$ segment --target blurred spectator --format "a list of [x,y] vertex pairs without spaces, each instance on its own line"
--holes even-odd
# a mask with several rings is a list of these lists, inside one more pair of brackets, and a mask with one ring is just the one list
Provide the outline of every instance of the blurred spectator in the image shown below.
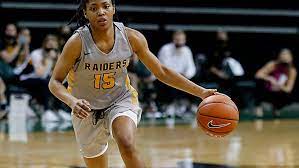
[[60,54],[59,49],[58,40],[56,36],[52,35],[47,35],[43,41],[42,47],[35,50],[30,55],[32,64],[34,69],[31,73],[23,74],[20,77],[20,86],[25,88],[43,105],[45,113],[43,114],[42,119],[44,121],[57,121],[61,118],[65,120],[70,120],[70,115],[62,110],[58,107],[53,105],[53,101],[55,104],[57,100],[56,100],[49,91],[48,86],[48,81],[55,63],[59,54]]
[[[5,28],[3,37],[3,41],[1,45],[0,52],[0,77],[6,82],[14,78],[15,74],[14,75],[13,68],[7,63],[8,61],[8,57],[13,56],[11,57],[16,57],[20,51],[20,47],[18,46],[17,47],[17,30],[16,26],[13,24],[7,24]],[[15,48],[14,50],[14,46],[16,46]],[[12,53],[12,54],[9,53],[13,52]]]
[[[271,60],[267,63],[262,68],[258,70],[255,76],[258,80],[258,98],[259,98],[258,102],[260,103],[264,101],[272,104],[274,108],[273,113],[274,117],[279,115],[279,109],[288,104],[292,103],[292,98],[291,94],[293,90],[297,76],[297,72],[296,68],[293,63],[293,57],[292,52],[288,49],[282,49],[278,56],[276,60]],[[263,115],[262,108],[258,106],[256,113],[259,116]]]
[[[3,41],[3,43],[0,49],[0,105],[0,111],[2,111],[3,112],[6,108],[7,98],[5,97],[6,85],[17,83],[18,76],[21,71],[24,63],[26,58],[28,58],[29,54],[29,47],[31,39],[30,39],[25,35],[29,35],[30,37],[30,32],[29,30],[25,31],[25,29],[21,31],[19,35],[18,36],[17,28],[15,24],[10,23],[5,26]],[[0,115],[0,119],[1,117],[3,115]]]
[[187,46],[185,45],[186,43],[186,34],[182,31],[176,31],[173,35],[173,42],[171,43],[166,44],[162,47],[158,53],[158,57],[162,64],[163,64],[168,67],[184,76],[189,79],[191,79],[195,74],[196,70],[191,49]]
[[[28,36],[28,28],[27,31],[24,29],[24,31],[18,36],[17,28],[15,24],[8,24],[5,29],[4,36],[4,45],[0,52],[0,56],[3,61],[8,64],[13,68],[15,68],[22,64],[25,59],[25,57],[29,55],[29,48],[30,40],[26,34],[26,32]],[[30,36],[30,31],[29,34]]]
[[18,36],[17,32],[17,28],[16,25],[12,24],[7,24],[6,28],[5,28],[3,44],[2,48],[0,50],[0,76],[7,85],[17,83],[18,79],[18,77],[23,71],[26,67],[29,61],[30,46],[31,38],[29,29],[24,28],[20,32]]
[[207,66],[208,60],[206,55],[202,53],[199,53],[194,56],[194,60],[196,68],[196,73],[194,77],[193,76],[193,81],[197,83],[199,83],[207,81],[209,77],[208,76]]
[[31,52],[30,57],[34,70],[31,74],[22,75],[20,78],[22,81],[26,79],[34,79],[38,78],[43,79],[48,79],[50,76],[54,65],[57,59],[59,52],[58,40],[56,36],[52,35],[47,35],[43,41],[42,46],[41,48],[36,49]]
[[21,28],[18,37],[19,41],[24,41],[26,45],[24,46],[24,50],[23,54],[21,54],[18,60],[16,65],[17,65],[14,69],[15,76],[16,75],[22,75],[20,74],[31,72],[33,69],[31,65],[30,64],[30,53],[31,45],[30,47],[31,41],[31,33],[29,29],[27,28]]
[[223,70],[223,63],[225,59],[226,58],[231,56],[231,53],[228,42],[229,40],[227,33],[223,31],[218,31],[217,34],[215,45],[215,47],[211,56],[208,61],[209,63],[209,69],[212,74],[215,79],[216,77],[216,81],[223,80],[227,80],[229,79],[229,75]]
[[31,37],[31,33],[29,29],[27,28],[21,28],[18,36],[18,40],[21,45],[24,44],[23,48],[23,52],[20,55],[20,56],[17,61],[16,65],[17,67],[25,63],[23,62],[26,62],[26,59],[29,58],[30,51]]
[[[212,81],[219,85],[219,91],[228,95],[231,96],[234,101],[240,101],[240,95],[242,95],[240,91],[242,89],[237,86],[237,85],[240,80],[241,80],[245,73],[243,68],[239,61],[238,61],[231,56],[232,54],[231,49],[229,43],[229,38],[227,32],[223,31],[218,31],[217,34],[216,38],[215,47],[213,51],[211,56],[208,57],[208,64],[207,66],[210,72],[209,76]],[[240,104],[239,102],[236,103]]]
[[[186,34],[182,31],[176,31],[173,35],[173,42],[166,44],[162,47],[158,53],[158,57],[161,63],[184,76],[189,79],[190,79],[195,75],[196,71],[195,64],[194,65],[193,55],[190,48],[186,44]],[[162,83],[157,81],[157,88],[160,96],[158,96],[159,103],[166,103],[170,104],[166,109],[166,114],[173,115],[174,113],[179,116],[182,116],[185,111],[187,107],[186,94],[182,92],[172,88]],[[179,108],[176,107],[179,106]]]

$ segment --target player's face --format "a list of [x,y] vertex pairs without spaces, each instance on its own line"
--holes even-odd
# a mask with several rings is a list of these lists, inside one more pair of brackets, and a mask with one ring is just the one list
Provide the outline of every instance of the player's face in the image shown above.
[[88,0],[90,1],[86,4],[85,15],[85,16],[89,21],[91,25],[101,30],[105,30],[111,27],[111,26],[113,22],[113,17],[115,13],[115,9],[111,1],[112,0]]

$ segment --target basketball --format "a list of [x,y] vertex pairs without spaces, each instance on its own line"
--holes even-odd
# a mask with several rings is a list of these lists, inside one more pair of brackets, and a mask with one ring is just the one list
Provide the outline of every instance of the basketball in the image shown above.
[[198,108],[197,117],[197,123],[199,127],[201,127],[204,132],[210,136],[215,137],[223,137],[225,136],[234,130],[237,126],[239,119],[239,114],[238,109],[234,102],[227,96],[223,95],[214,95],[206,98],[201,102]]

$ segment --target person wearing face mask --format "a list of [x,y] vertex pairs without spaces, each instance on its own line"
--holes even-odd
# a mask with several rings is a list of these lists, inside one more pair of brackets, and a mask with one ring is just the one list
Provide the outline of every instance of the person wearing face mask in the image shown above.
[[21,45],[23,45],[23,50],[20,55],[20,57],[18,57],[18,59],[16,63],[17,67],[19,67],[23,65],[23,64],[27,64],[27,62],[29,59],[31,39],[31,33],[29,29],[27,28],[21,28],[18,36],[18,40]]
[[12,84],[14,84],[18,83],[19,79],[18,79],[21,74],[26,71],[27,74],[27,72],[32,70],[31,68],[27,69],[30,57],[29,58],[30,51],[30,47],[31,39],[30,30],[26,28],[22,28],[18,34],[17,32],[17,28],[15,24],[7,24],[6,28],[5,28],[3,44],[0,49],[0,76],[7,85]]
[[[258,70],[255,76],[258,81],[259,91],[258,91],[260,99],[259,98],[258,102],[270,102],[273,106],[274,110],[273,111],[273,116],[279,116],[279,109],[283,107],[288,104],[292,103],[292,98],[291,94],[293,90],[297,76],[297,72],[296,68],[293,63],[293,56],[291,50],[287,49],[282,49],[279,54],[277,58],[266,63],[262,68]],[[257,115],[260,116],[262,115],[262,108],[258,106],[256,112]]]
[[211,73],[212,77],[216,78],[216,80],[225,80],[229,79],[229,75],[223,70],[223,63],[224,59],[231,56],[231,53],[229,45],[229,38],[227,32],[223,31],[218,31],[217,33],[215,45],[212,52],[213,52],[210,58],[208,59],[209,69]]
[[160,51],[158,53],[158,57],[162,64],[174,70],[189,79],[190,79],[194,76],[196,71],[192,52],[190,48],[186,45],[186,36],[185,32],[181,31],[177,31],[173,33],[173,41],[161,47]]
[[0,52],[0,76],[5,83],[7,83],[11,81],[15,78],[15,75],[13,71],[13,66],[10,65],[17,58],[21,51],[21,48],[19,44],[18,46],[17,39],[17,28],[15,24],[14,24],[11,23],[6,25],[4,30],[3,41],[1,45]]
[[43,105],[45,111],[42,115],[42,121],[48,122],[63,120],[70,121],[71,118],[69,113],[66,112],[57,106],[54,106],[50,103],[55,103],[60,102],[53,97],[50,92],[48,88],[48,84],[50,76],[51,76],[54,65],[55,64],[60,53],[59,48],[58,39],[56,36],[49,34],[43,39],[42,47],[32,51],[30,55],[30,62],[32,65],[34,70],[30,73],[20,75],[20,86],[25,88],[37,99],[39,103]]
[[216,38],[214,42],[214,46],[211,48],[211,52],[207,55],[206,70],[207,80],[205,81],[211,82],[218,85],[222,92],[231,97],[234,102],[237,103],[238,107],[243,108],[249,107],[249,100],[242,90],[248,89],[239,85],[240,82],[246,81],[245,79],[246,69],[243,68],[242,63],[237,60],[236,57],[238,55],[234,55],[233,48],[231,44],[229,33],[223,30],[218,30],[216,33]]
[[53,66],[56,61],[59,54],[59,49],[58,40],[56,36],[50,34],[48,35],[47,35],[43,41],[42,46],[41,48],[36,49],[31,52],[30,57],[30,61],[33,67],[34,67],[34,71],[33,72],[29,74],[25,74],[19,77],[21,81],[28,79],[47,79],[50,77]]
[[[158,58],[162,64],[171,69],[182,75],[188,79],[190,79],[195,76],[196,70],[195,64],[193,59],[193,55],[191,50],[186,44],[186,36],[185,32],[179,30],[174,32],[172,38],[172,42],[162,46],[158,53]],[[183,113],[187,110],[186,107],[189,102],[186,98],[186,94],[182,92],[172,88],[160,82],[155,81],[156,88],[159,93],[157,99],[157,103],[168,104],[165,109],[161,109],[161,111],[165,111],[168,116],[178,115],[176,116],[183,116]],[[178,97],[178,99],[174,101],[173,97]],[[176,108],[176,106],[180,106],[182,108]]]
[[26,65],[26,60],[29,56],[29,52],[30,39],[26,38],[26,33],[30,35],[30,31],[28,30],[22,29],[18,35],[16,24],[10,23],[5,26],[3,41],[0,47],[0,119],[6,114],[7,99],[5,95],[6,91],[6,87],[11,84],[16,84],[18,81],[18,77],[21,72],[25,69]]
[[15,24],[9,23],[11,24],[7,24],[5,29],[4,36],[4,46],[2,50],[1,48],[0,55],[0,56],[3,62],[10,65],[13,68],[15,68],[19,66],[23,63],[21,60],[25,60],[23,58],[29,55],[29,46],[30,42],[21,32],[18,36],[17,28]]

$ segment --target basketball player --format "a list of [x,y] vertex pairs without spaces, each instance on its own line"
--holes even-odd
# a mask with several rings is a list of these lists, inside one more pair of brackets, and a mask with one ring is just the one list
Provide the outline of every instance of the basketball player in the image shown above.
[[[83,17],[79,20],[83,25],[67,42],[55,67],[49,86],[52,93],[72,109],[73,124],[77,141],[86,164],[90,168],[103,168],[108,167],[107,155],[106,151],[108,147],[108,138],[111,136],[116,141],[125,164],[129,168],[141,168],[146,166],[142,160],[136,149],[135,142],[136,128],[141,116],[141,110],[138,105],[138,101],[137,92],[130,86],[130,82],[127,73],[127,67],[131,56],[136,53],[140,59],[159,80],[171,86],[199,97],[203,99],[216,93],[216,89],[206,89],[198,86],[172,70],[162,65],[149,49],[145,38],[140,32],[126,27],[121,23],[113,22],[113,17],[115,13],[115,8],[113,0],[82,0],[79,9],[80,13]],[[67,75],[69,85],[68,90],[61,84]]]

